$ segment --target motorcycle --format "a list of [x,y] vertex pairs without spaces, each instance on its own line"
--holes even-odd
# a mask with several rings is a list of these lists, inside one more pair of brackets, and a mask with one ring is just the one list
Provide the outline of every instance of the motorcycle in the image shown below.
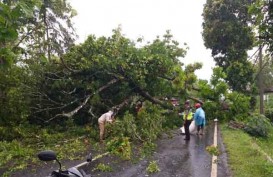
[[56,160],[59,165],[59,169],[52,172],[49,177],[91,177],[91,175],[87,175],[84,170],[80,169],[82,167],[89,164],[92,160],[92,155],[91,153],[87,156],[86,161],[78,165],[65,170],[62,170],[62,167],[60,161],[59,161],[55,152],[50,150],[45,150],[47,151],[43,151],[39,153],[38,154],[38,158],[42,161],[52,161]]

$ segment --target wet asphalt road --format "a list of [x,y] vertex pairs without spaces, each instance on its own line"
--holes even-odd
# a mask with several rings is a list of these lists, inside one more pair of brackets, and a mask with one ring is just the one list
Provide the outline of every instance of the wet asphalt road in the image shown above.
[[[160,141],[158,141],[158,147],[152,158],[140,161],[140,163],[136,164],[132,164],[121,168],[115,172],[109,173],[104,173],[96,174],[93,176],[120,177],[143,177],[147,176],[156,177],[211,177],[212,156],[206,151],[206,147],[213,144],[214,125],[213,124],[206,127],[205,134],[203,135],[199,135],[191,134],[191,141],[185,141],[183,136],[180,133],[180,129],[173,131],[171,136],[167,136],[162,137]],[[227,164],[225,150],[222,142],[220,133],[218,128],[218,146],[221,152],[222,152],[217,161],[218,167],[217,169],[218,171],[217,177],[229,177],[230,175]],[[147,173],[146,169],[150,161],[156,161],[159,167],[160,171],[156,173],[150,174]]]

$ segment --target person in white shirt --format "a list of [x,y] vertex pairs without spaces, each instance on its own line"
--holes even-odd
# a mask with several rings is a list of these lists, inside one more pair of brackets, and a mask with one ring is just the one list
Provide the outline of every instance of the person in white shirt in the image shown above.
[[112,123],[114,120],[114,112],[111,110],[106,113],[102,114],[98,120],[99,127],[100,131],[100,142],[103,142],[105,129],[105,126],[107,122]]

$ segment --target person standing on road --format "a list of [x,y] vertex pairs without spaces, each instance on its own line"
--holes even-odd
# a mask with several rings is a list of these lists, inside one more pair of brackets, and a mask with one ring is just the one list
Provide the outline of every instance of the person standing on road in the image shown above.
[[195,105],[196,111],[194,115],[195,125],[196,123],[197,129],[197,135],[200,134],[198,135],[203,135],[204,131],[204,127],[206,122],[205,113],[200,103],[196,103]]
[[100,132],[99,136],[100,140],[100,142],[103,142],[105,130],[105,127],[106,123],[113,123],[114,121],[114,112],[111,110],[107,112],[103,114],[102,114],[98,120],[99,128]]
[[192,119],[193,116],[190,104],[190,102],[191,101],[187,100],[184,105],[184,112],[183,116],[184,122],[185,135],[185,139],[183,139],[187,141],[190,140],[190,133],[189,129]]

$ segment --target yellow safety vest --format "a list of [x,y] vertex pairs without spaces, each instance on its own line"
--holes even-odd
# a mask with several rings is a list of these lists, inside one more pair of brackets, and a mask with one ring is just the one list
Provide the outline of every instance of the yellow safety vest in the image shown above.
[[[189,110],[187,118],[187,120],[192,120],[193,114],[191,110]],[[182,115],[184,116],[183,119],[186,120],[186,116],[187,114]]]

